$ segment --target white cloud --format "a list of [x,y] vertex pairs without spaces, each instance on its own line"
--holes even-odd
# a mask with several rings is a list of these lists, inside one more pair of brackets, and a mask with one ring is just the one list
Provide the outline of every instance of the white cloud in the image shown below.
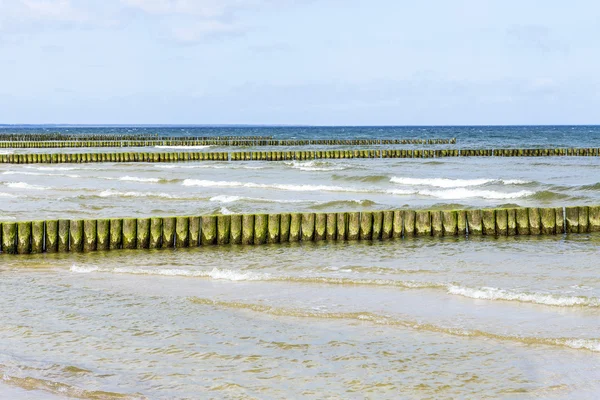
[[13,23],[34,22],[82,22],[88,19],[87,15],[81,10],[75,8],[70,0],[0,0],[0,20],[5,24]]
[[136,14],[154,25],[170,39],[186,44],[195,43],[208,38],[240,35],[250,30],[252,24],[248,22],[247,12],[259,10],[269,7],[284,7],[295,3],[295,0],[95,0],[0,0],[0,32],[26,34],[37,33],[56,28],[93,27],[107,27],[128,23]]
[[248,30],[248,26],[241,21],[240,12],[265,6],[269,4],[275,4],[274,0],[121,0],[122,4],[128,7],[156,17],[164,23],[173,39],[183,43],[193,43],[209,37],[222,36],[229,36],[241,34]]

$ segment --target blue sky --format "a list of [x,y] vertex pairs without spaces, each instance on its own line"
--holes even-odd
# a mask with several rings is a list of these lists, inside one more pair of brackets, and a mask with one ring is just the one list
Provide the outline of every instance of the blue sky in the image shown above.
[[437,124],[600,124],[600,3],[596,1],[455,0],[451,1],[357,0],[0,0],[0,123],[151,124],[157,123],[196,124],[424,125]]

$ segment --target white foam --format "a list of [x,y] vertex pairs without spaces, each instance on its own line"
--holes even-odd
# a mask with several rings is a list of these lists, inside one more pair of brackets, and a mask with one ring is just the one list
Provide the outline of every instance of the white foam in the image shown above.
[[420,186],[430,186],[444,188],[460,188],[474,186],[480,186],[491,183],[498,183],[508,185],[514,185],[531,183],[528,181],[513,179],[515,180],[490,179],[483,178],[479,179],[459,179],[437,178],[425,178],[393,177],[390,180],[391,182],[405,185]]
[[122,177],[118,178],[118,180],[123,181],[142,182],[152,183],[156,183],[160,181],[158,178],[146,178],[127,176]]
[[209,201],[225,203],[230,203],[238,201],[243,199],[243,197],[239,196],[218,195],[213,197],[209,199]]
[[590,298],[582,296],[570,296],[556,295],[545,293],[525,293],[491,287],[474,288],[452,285],[448,287],[448,293],[476,299],[516,301],[546,305],[568,307],[580,306],[595,307],[600,307],[600,300],[596,298]]
[[326,166],[327,164],[323,162],[311,161],[306,161],[302,162],[298,161],[293,161],[291,162],[286,162],[283,164],[290,166],[294,169],[305,171],[337,171],[347,169],[342,166]]
[[200,165],[196,164],[192,165],[172,164],[160,164],[154,165],[155,168],[168,169],[250,169],[252,170],[265,169],[265,167],[259,166],[237,165],[225,164],[221,163],[222,164],[208,164],[210,163]]
[[4,184],[7,185],[5,186],[12,188],[18,189],[39,190],[48,190],[49,188],[42,186],[29,184],[24,182],[9,182]]
[[109,190],[102,191],[99,195],[101,197],[155,197],[175,199],[179,197],[165,193],[149,192],[135,192],[131,191],[127,192],[122,192],[109,189]]
[[213,197],[208,200],[212,202],[230,203],[247,200],[246,201],[264,202],[269,203],[299,203],[306,202],[303,200],[282,200],[272,199],[258,198],[248,197],[229,195],[218,195]]
[[225,207],[223,207],[220,209],[220,213],[224,215],[230,215],[235,213]]
[[480,198],[493,200],[508,199],[513,199],[525,197],[533,195],[535,193],[531,191],[503,192],[487,190],[476,190],[464,188],[455,188],[457,189],[438,190],[440,191],[428,190],[424,190],[418,191],[418,194],[448,200],[456,200],[472,198]]
[[81,175],[71,174],[62,174],[42,173],[38,172],[16,171],[6,171],[2,173],[4,174],[2,175],[18,175],[39,176],[53,176],[62,177],[79,178],[80,176]]
[[82,266],[72,265],[70,269],[71,272],[82,273],[88,273],[95,272],[101,270],[97,267],[92,267]]
[[75,170],[78,168],[72,167],[27,167],[25,168],[35,169],[41,171],[66,171]]
[[119,267],[111,269],[104,269],[93,266],[81,266],[73,265],[70,269],[71,272],[80,273],[86,273],[101,272],[123,274],[142,275],[146,275],[192,277],[200,277],[209,278],[217,280],[240,281],[246,281],[269,280],[269,274],[260,274],[249,272],[242,272],[226,269],[213,268],[211,271],[207,271],[187,269],[157,269],[147,268],[125,267]]
[[600,352],[600,343],[598,340],[590,339],[573,339],[561,340],[557,339],[556,342],[557,344],[566,346],[575,349],[585,349],[596,352]]
[[531,181],[515,179],[511,180],[503,180],[503,183],[506,185],[520,185],[532,183]]
[[483,185],[494,181],[494,179],[456,179],[436,178],[426,179],[402,177],[391,177],[390,182],[406,185],[421,185],[438,187],[445,188],[453,188]]
[[9,198],[15,198],[19,196],[9,193],[0,192],[0,197]]
[[192,179],[185,179],[182,184],[185,186],[212,187],[228,188],[235,187],[260,188],[265,189],[273,189],[291,191],[298,191],[302,192],[307,191],[342,192],[371,192],[367,190],[336,186],[318,185],[312,185],[306,184],[302,185],[282,184],[262,184],[250,182],[224,181],[198,180]]
[[8,216],[4,216],[0,215],[0,221],[5,220],[16,220],[16,217]]
[[156,145],[158,146],[154,146],[154,148],[161,149],[204,149],[212,147],[208,145],[200,145],[192,146],[194,145],[188,146],[181,145],[169,146],[164,146]]

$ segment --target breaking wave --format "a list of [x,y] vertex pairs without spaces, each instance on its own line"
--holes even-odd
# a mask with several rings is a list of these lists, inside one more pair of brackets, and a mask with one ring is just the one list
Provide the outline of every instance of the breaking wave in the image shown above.
[[515,179],[511,180],[493,179],[458,179],[436,178],[419,178],[397,177],[391,177],[390,182],[406,185],[419,186],[430,186],[444,188],[460,188],[474,186],[480,186],[492,183],[496,183],[508,185],[518,185],[531,183],[531,181],[519,180]]
[[529,345],[540,345],[566,347],[573,349],[582,349],[600,353],[600,339],[555,338],[500,334],[481,330],[477,330],[449,327],[397,318],[386,315],[381,315],[370,312],[335,312],[276,307],[265,304],[249,303],[234,301],[222,301],[204,298],[191,297],[190,301],[195,304],[207,306],[232,309],[247,310],[279,317],[284,317],[343,320],[366,322],[378,325],[397,326],[419,331],[439,333],[455,336],[479,338],[513,342]]

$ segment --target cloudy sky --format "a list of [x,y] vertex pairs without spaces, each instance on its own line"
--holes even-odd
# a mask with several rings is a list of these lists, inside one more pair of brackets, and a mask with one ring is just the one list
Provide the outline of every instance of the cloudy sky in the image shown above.
[[513,0],[145,0],[0,0],[0,123],[151,124],[305,124],[328,125],[501,124],[600,124],[600,1]]

